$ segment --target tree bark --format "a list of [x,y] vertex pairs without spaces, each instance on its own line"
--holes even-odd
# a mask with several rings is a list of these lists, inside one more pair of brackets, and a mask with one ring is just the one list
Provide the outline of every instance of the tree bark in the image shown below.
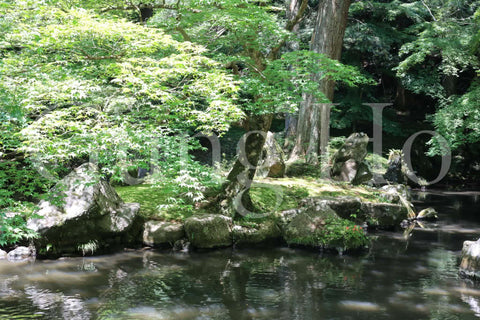
[[[318,164],[318,156],[324,153],[327,148],[329,138],[330,104],[317,104],[313,96],[305,94],[300,108],[297,126],[297,136],[295,140],[295,145],[289,160],[293,161],[304,157],[307,162],[314,164]],[[348,11],[350,4],[350,0],[321,0],[319,6],[315,25],[310,45],[310,49],[315,52],[323,54],[332,59],[340,60],[344,34],[347,23]],[[333,101],[335,83],[331,79],[325,78],[320,79],[318,74],[319,90],[325,95],[328,100]]]
[[[287,113],[285,117],[285,140],[284,147],[287,150],[293,149],[294,145],[295,138],[297,135],[297,125],[298,117],[293,113]],[[297,35],[300,26],[297,19],[294,18],[299,15],[299,11],[303,9],[305,11],[304,5],[304,1],[296,0],[291,0],[290,4],[287,7],[287,19],[291,21],[297,20],[295,24],[292,26],[291,31]],[[294,51],[299,50],[299,41],[286,41],[286,51]]]

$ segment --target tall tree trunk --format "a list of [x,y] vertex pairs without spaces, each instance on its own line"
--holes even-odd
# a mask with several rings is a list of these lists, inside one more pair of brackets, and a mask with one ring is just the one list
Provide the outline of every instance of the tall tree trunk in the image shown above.
[[[305,157],[306,161],[313,164],[318,164],[318,155],[326,151],[329,138],[330,105],[316,103],[315,99],[310,95],[306,94],[300,107],[297,128],[297,136],[295,141],[295,145],[290,157],[290,161]],[[315,52],[323,54],[332,59],[340,60],[344,34],[346,27],[350,0],[320,0],[315,26],[310,45],[310,49]],[[328,100],[333,101],[333,97],[335,84],[331,79],[325,78],[319,79],[319,90],[324,93]]]
[[[292,113],[288,113],[285,117],[285,140],[284,147],[287,150],[293,149],[295,138],[297,135],[297,123],[298,119],[296,115]],[[297,16],[302,8],[302,0],[291,0],[290,4],[287,7],[287,18],[290,22]],[[299,50],[299,41],[286,41],[286,51],[294,51]],[[300,26],[297,22],[292,28],[293,33],[297,34]]]

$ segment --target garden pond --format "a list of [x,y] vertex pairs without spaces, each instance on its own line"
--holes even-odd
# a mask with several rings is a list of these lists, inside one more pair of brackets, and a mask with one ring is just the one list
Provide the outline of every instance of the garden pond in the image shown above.
[[323,254],[317,251],[285,247],[233,248],[203,252],[175,253],[168,251],[133,251],[104,256],[69,258],[17,263],[0,261],[0,319],[271,319],[473,319],[480,318],[480,284],[458,277],[458,266],[463,240],[477,240],[480,235],[480,192],[429,192],[416,192],[414,197],[417,210],[430,206],[438,210],[440,221],[415,228],[407,240],[401,232],[374,232],[371,248],[362,254],[348,255]]

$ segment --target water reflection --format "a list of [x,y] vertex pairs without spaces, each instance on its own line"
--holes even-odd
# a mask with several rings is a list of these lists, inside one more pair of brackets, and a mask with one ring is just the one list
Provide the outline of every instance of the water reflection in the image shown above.
[[[361,256],[342,256],[322,255],[317,252],[284,248],[228,250],[186,254],[182,253],[130,252],[109,256],[65,259],[56,261],[38,261],[34,263],[14,264],[0,261],[0,318],[87,319],[407,319],[475,319],[480,317],[480,286],[457,277],[458,260],[462,241],[475,238],[480,232],[479,223],[468,213],[453,211],[451,196],[429,194],[427,206],[434,206],[439,213],[441,220],[422,229],[416,229],[407,241],[398,233],[379,233],[370,251]],[[470,198],[466,196],[463,207],[472,210],[478,209]]]

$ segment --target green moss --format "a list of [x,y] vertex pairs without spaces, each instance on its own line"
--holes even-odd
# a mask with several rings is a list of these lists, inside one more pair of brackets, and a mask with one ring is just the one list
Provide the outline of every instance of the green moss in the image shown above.
[[[357,186],[342,182],[336,182],[308,177],[301,178],[297,177],[295,178],[285,178],[273,179],[269,178],[261,179],[256,182],[251,190],[251,195],[255,205],[261,209],[269,209],[276,208],[276,211],[289,209],[298,207],[299,201],[307,197],[319,197],[323,196],[327,197],[350,196],[356,197],[365,202],[389,202],[382,191],[365,185]],[[277,204],[276,194],[282,194],[282,199],[280,205]]]
[[298,161],[287,165],[286,172],[286,176],[291,177],[318,177],[321,175],[321,171],[319,166],[306,163],[302,161]]
[[255,183],[250,190],[250,194],[252,201],[259,212],[257,213],[271,213],[289,209],[298,207],[301,200],[309,196],[308,190],[304,187],[290,188],[284,186],[267,183]]
[[179,197],[170,190],[167,189],[157,188],[151,185],[143,184],[142,185],[128,186],[123,186],[115,187],[115,189],[122,199],[126,202],[136,202],[140,204],[140,215],[146,218],[153,219],[182,221],[193,214],[194,210],[193,206],[189,204],[185,204]]
[[367,246],[369,242],[368,238],[364,232],[363,228],[354,224],[354,223],[348,220],[339,218],[328,218],[323,221],[321,225],[318,225],[314,231],[305,235],[291,239],[289,242],[293,244],[325,248],[334,248],[340,250],[345,250],[361,248]]

